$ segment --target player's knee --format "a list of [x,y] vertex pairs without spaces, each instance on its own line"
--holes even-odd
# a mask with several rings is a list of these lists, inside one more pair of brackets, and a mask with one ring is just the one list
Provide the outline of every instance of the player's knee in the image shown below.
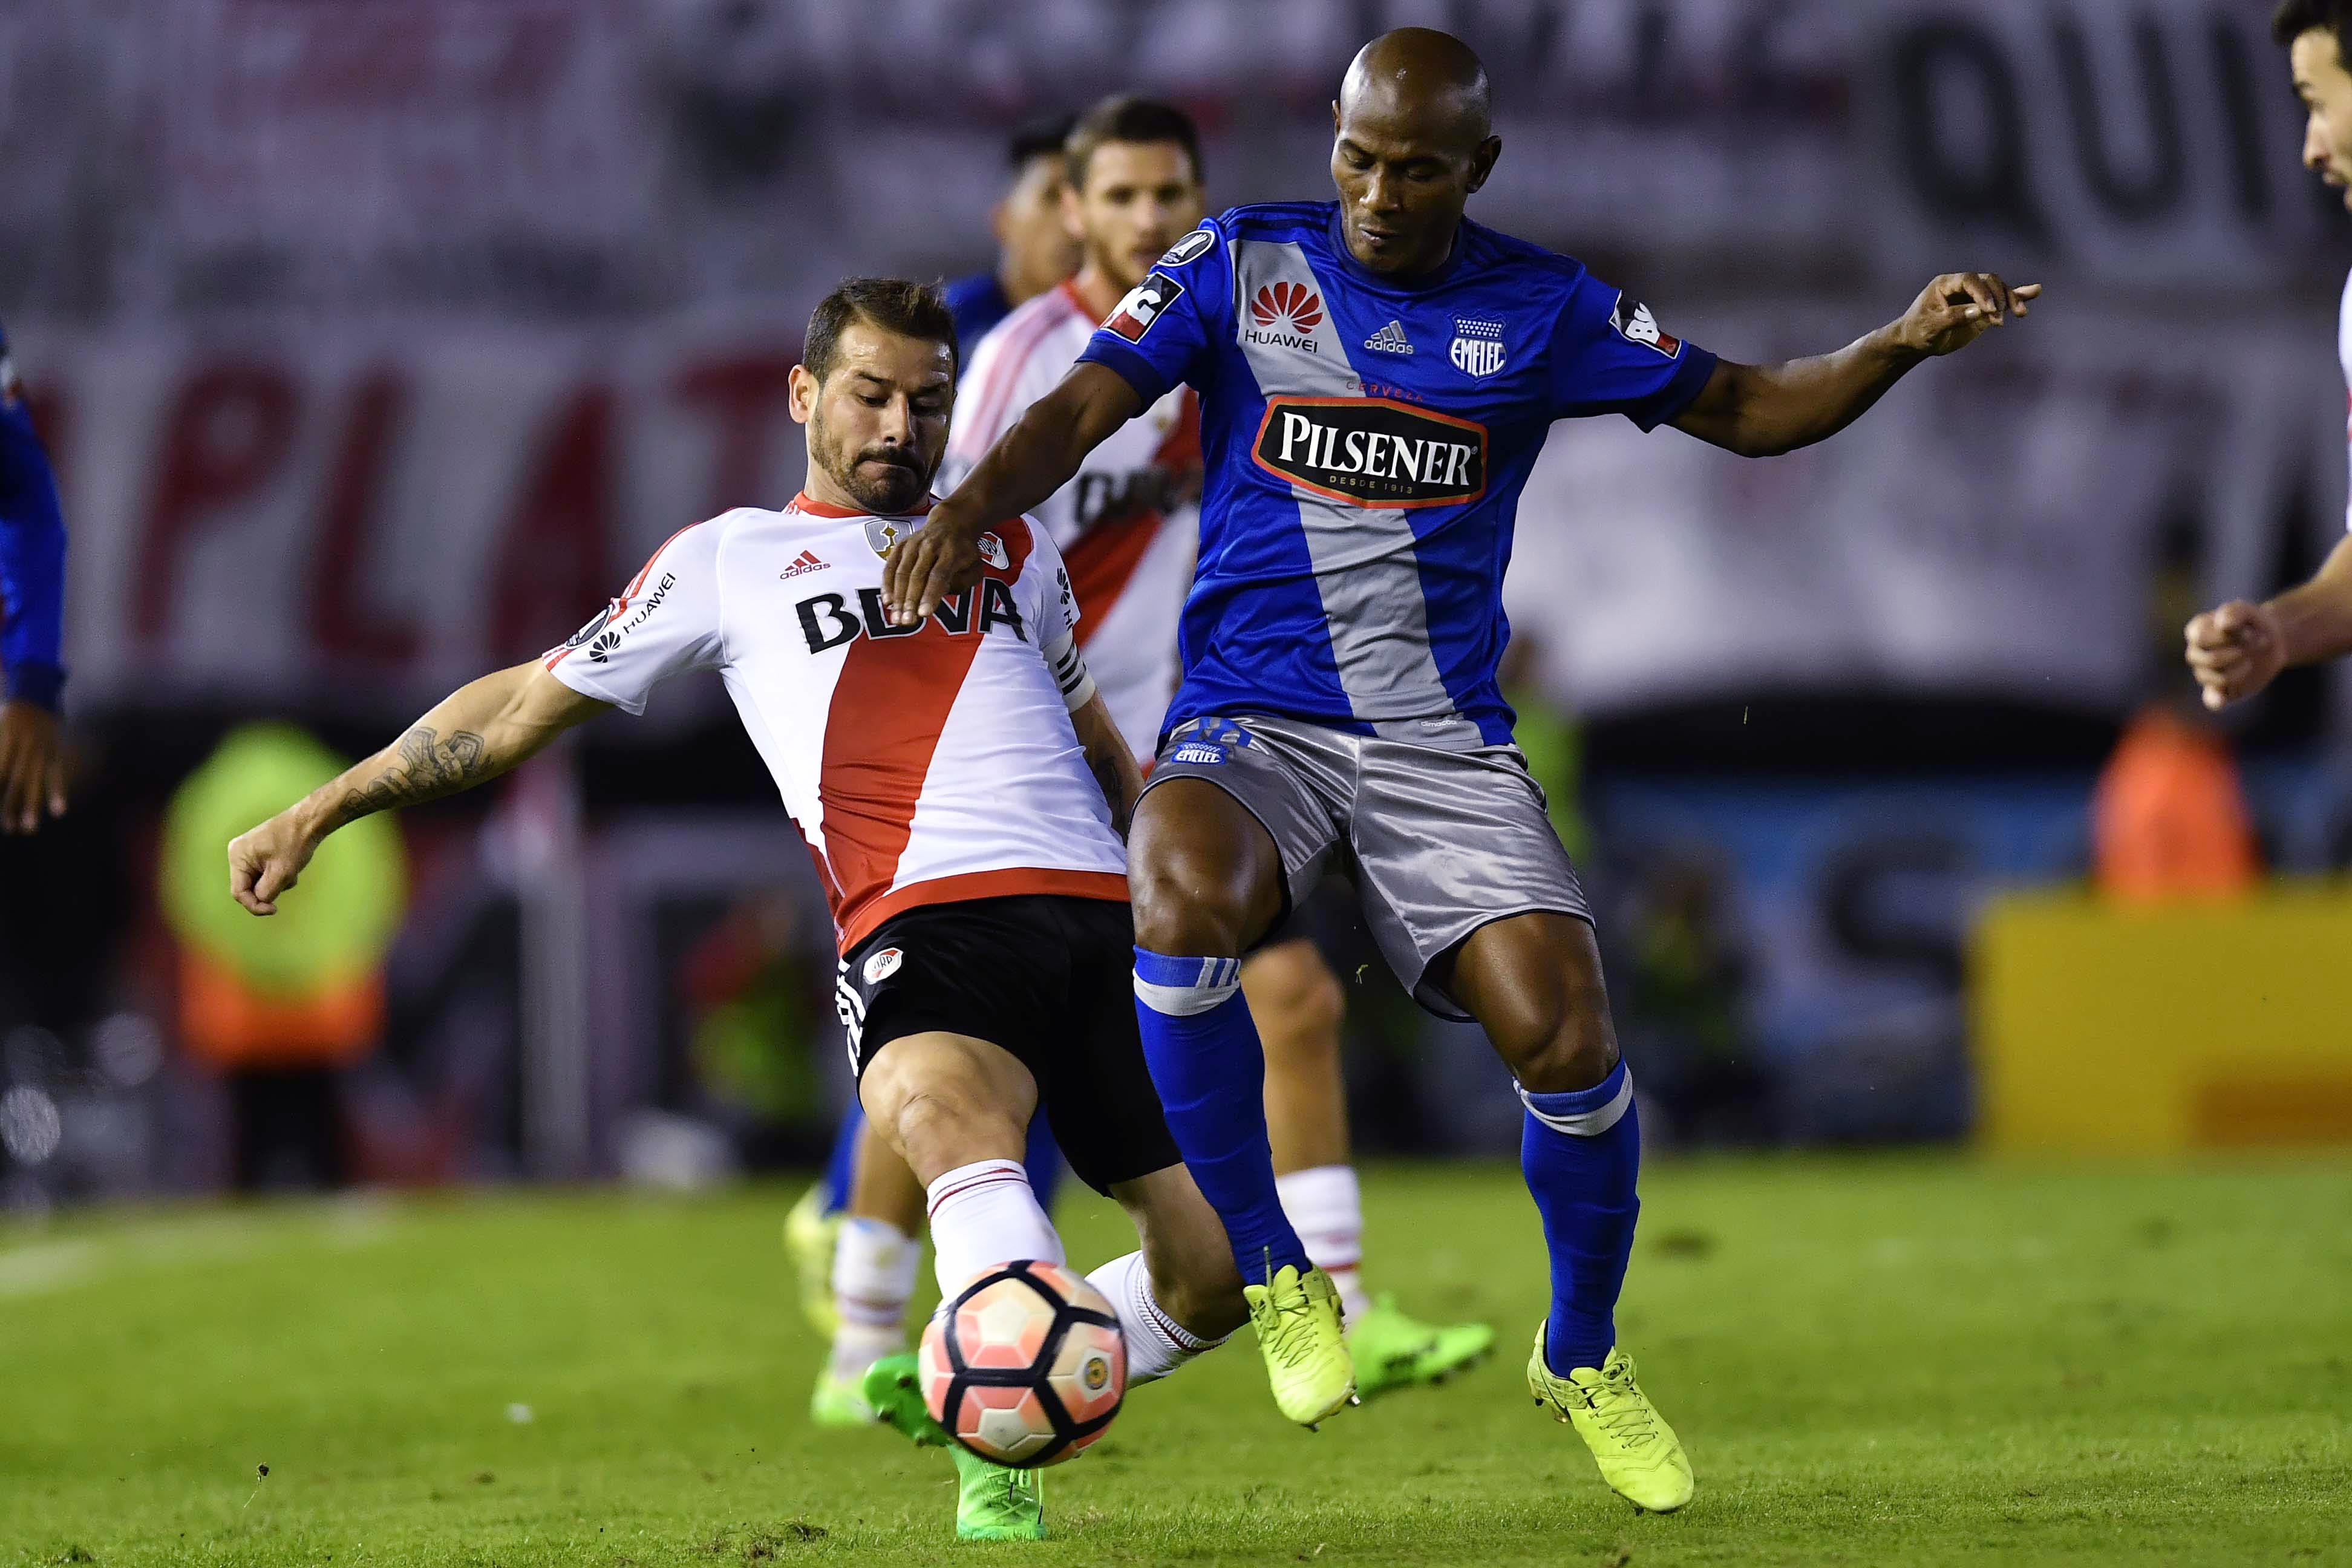
[[1180,842],[1157,846],[1150,853],[1132,856],[1129,873],[1138,943],[1149,952],[1177,956],[1237,957],[1252,937],[1250,890],[1231,862],[1198,845]]
[[927,1182],[946,1171],[981,1160],[1022,1156],[1027,1109],[1009,1103],[982,1073],[970,1071],[953,1052],[925,1048],[927,1041],[905,1041],[885,1046],[869,1065],[860,1087],[861,1100],[870,1121],[920,1178]]
[[1565,987],[1533,1000],[1508,1018],[1488,1022],[1488,1033],[1518,1082],[1529,1091],[1538,1093],[1572,1092],[1598,1086],[1616,1064],[1619,1054],[1604,995],[1597,988]]
[[1345,1000],[1339,981],[1312,948],[1297,943],[1270,950],[1244,967],[1242,980],[1267,1055],[1293,1060],[1337,1056]]

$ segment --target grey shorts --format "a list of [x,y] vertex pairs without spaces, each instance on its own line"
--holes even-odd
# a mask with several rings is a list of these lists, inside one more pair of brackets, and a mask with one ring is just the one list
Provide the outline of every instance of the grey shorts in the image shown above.
[[1284,865],[1289,905],[1295,908],[1333,870],[1351,875],[1364,918],[1391,969],[1422,1005],[1443,1018],[1464,1019],[1468,1015],[1429,977],[1435,962],[1484,925],[1520,913],[1551,911],[1592,921],[1577,876],[1548,816],[1544,796],[1513,746],[1463,752],[1351,734],[1297,720],[1248,716],[1192,720],[1170,733],[1146,785],[1147,792],[1179,777],[1198,779],[1219,787],[1248,810],[1271,834]]

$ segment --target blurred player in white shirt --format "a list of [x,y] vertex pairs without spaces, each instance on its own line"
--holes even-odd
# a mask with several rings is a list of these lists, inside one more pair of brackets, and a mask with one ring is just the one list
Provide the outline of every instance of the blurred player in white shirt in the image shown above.
[[[330,833],[370,813],[445,795],[501,775],[579,722],[615,708],[641,713],[654,687],[679,672],[716,668],[803,834],[832,908],[842,956],[838,1002],[869,1123],[925,1188],[942,1294],[1002,1262],[1065,1258],[1019,1162],[1032,1114],[1045,1110],[1075,1173],[1128,1209],[1144,1245],[1088,1276],[1119,1316],[1130,1384],[1167,1374],[1237,1328],[1247,1313],[1223,1227],[1178,1157],[1141,1055],[1130,984],[1133,936],[1118,835],[1142,781],[1076,645],[1080,614],[1051,536],[1024,518],[1009,518],[983,537],[982,580],[916,626],[891,626],[879,597],[883,554],[923,524],[953,408],[957,349],[950,317],[935,290],[891,279],[853,279],[820,304],[791,388],[793,416],[808,426],[808,489],[781,511],[741,508],[674,534],[608,607],[547,656],[461,687],[392,745],[229,845],[232,897],[268,916]],[[962,1480],[957,1528],[970,1539],[1034,1538],[1043,1532],[1037,1473],[1002,1469],[952,1447]],[[940,1441],[907,1370],[866,1387],[896,1424]]]
[[[1079,271],[1066,282],[1019,306],[971,351],[941,480],[950,489],[1029,408],[1064,379],[1097,327],[1206,213],[1197,128],[1177,107],[1125,95],[1105,100],[1079,118],[1066,146],[1065,217],[1082,245]],[[1192,574],[1202,479],[1198,395],[1181,384],[1090,452],[1076,478],[1035,510],[1063,553],[1083,612],[1079,642],[1115,720],[1138,757],[1153,757],[1178,675],[1177,622]],[[1368,1293],[1360,1283],[1361,1208],[1352,1164],[1339,1058],[1342,991],[1313,943],[1297,936],[1265,945],[1244,964],[1242,982],[1265,1044],[1268,1130],[1282,1202],[1315,1261],[1331,1276],[1341,1296],[1361,1397],[1443,1376],[1483,1354],[1493,1340],[1486,1325],[1430,1326]]]
[[[2261,604],[2235,600],[2194,618],[2187,626],[2187,658],[2209,708],[2217,710],[2261,692],[2284,668],[2352,654],[2352,537],[2338,544],[2311,581]],[[2345,191],[2347,208],[2352,206],[2352,69],[2347,69],[2347,46],[2352,46],[2352,0],[2285,0],[2273,13],[2273,37],[2288,48],[2294,86],[2307,112],[2303,163],[2330,185]],[[2352,386],[2352,279],[2348,279],[2339,314],[2339,358],[2348,386]]]

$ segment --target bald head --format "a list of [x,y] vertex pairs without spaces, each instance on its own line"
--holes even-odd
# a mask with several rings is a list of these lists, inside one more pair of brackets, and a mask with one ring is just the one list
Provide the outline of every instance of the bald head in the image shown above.
[[1378,36],[1359,51],[1343,79],[1339,100],[1343,119],[1352,104],[1375,111],[1412,110],[1444,121],[1472,146],[1491,134],[1491,89],[1485,66],[1474,51],[1453,35],[1423,27],[1402,27]]
[[1449,258],[1468,196],[1483,185],[1500,153],[1501,142],[1492,134],[1491,89],[1484,66],[1470,47],[1447,33],[1409,26],[1382,34],[1365,46],[1351,62],[1333,107],[1335,135],[1332,166],[1349,248],[1357,260],[1378,273],[1412,275],[1434,270]]

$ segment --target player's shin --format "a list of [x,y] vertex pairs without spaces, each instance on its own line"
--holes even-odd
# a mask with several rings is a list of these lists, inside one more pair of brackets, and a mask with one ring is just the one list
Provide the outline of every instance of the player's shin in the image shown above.
[[829,1368],[834,1378],[845,1384],[860,1380],[871,1363],[903,1348],[905,1311],[912,1296],[920,1251],[919,1242],[886,1221],[852,1216],[843,1221],[832,1271],[837,1323]]
[[1139,1023],[1144,1054],[1171,1133],[1199,1187],[1224,1226],[1236,1266],[1244,1282],[1260,1282],[1286,1266],[1305,1272],[1311,1265],[1305,1248],[1283,1209],[1272,1165],[1264,1105],[1264,1058],[1256,1030],[1240,990],[1238,960],[1161,955],[1138,947],[1134,974]]
[[1630,1074],[1622,1059],[1600,1084],[1582,1091],[1520,1094],[1527,1108],[1522,1143],[1523,1174],[1541,1216],[1549,1257],[1552,1299],[1545,1342],[1546,1363],[1557,1373],[1603,1366],[1614,1343],[1613,1309],[1620,1293],[1635,1230],[1640,1140]]
[[1315,1263],[1330,1277],[1350,1329],[1364,1318],[1372,1304],[1360,1279],[1362,1225],[1360,1185],[1352,1165],[1336,1164],[1290,1172],[1277,1177],[1277,1193],[1283,1207]]
[[927,1203],[935,1256],[935,1274],[944,1298],[951,1299],[976,1275],[997,1265],[1014,1260],[1065,1261],[1064,1246],[1044,1211],[1022,1165],[1009,1159],[975,1162],[949,1171],[928,1185]]
[[1142,1252],[1127,1254],[1100,1267],[1087,1276],[1088,1280],[1112,1305],[1127,1345],[1127,1387],[1163,1378],[1223,1341],[1194,1335],[1180,1324],[1157,1299]]

